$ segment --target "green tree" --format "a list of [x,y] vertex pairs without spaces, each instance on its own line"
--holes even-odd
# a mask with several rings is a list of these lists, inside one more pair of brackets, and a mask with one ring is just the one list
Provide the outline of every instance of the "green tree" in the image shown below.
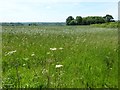
[[83,22],[81,22],[85,25],[96,24],[102,23],[105,23],[105,21],[103,17],[97,16],[89,16],[84,18],[83,17]]
[[105,21],[103,17],[96,16],[95,19],[95,24],[100,24],[105,23]]
[[106,21],[107,22],[111,22],[112,20],[113,19],[114,19],[112,15],[107,14],[107,15],[103,17]]
[[87,25],[87,20],[84,16],[84,18],[82,18],[82,25]]
[[69,24],[70,25],[76,25],[76,20],[72,20]]
[[82,17],[81,16],[77,16],[76,19],[76,24],[78,25],[82,24]]
[[66,25],[70,25],[70,22],[75,19],[71,16],[69,16],[66,20]]

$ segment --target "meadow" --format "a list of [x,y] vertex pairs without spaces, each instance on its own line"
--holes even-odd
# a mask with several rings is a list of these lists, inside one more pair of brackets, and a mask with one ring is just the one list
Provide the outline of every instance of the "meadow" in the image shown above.
[[118,28],[119,22],[109,22],[109,23],[97,24],[91,24],[91,26],[96,27],[109,28]]
[[89,26],[3,26],[2,29],[2,82],[3,88],[118,88],[118,32],[117,28],[100,28]]

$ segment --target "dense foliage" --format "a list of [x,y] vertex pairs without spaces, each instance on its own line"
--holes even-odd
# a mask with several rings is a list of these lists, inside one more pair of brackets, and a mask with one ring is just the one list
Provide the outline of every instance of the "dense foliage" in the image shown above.
[[107,15],[103,17],[99,16],[91,16],[85,17],[77,16],[75,20],[72,16],[69,16],[66,20],[66,25],[85,25],[96,24],[100,24],[108,22],[114,22],[113,18],[114,19],[112,16],[113,15],[108,15],[107,13]]

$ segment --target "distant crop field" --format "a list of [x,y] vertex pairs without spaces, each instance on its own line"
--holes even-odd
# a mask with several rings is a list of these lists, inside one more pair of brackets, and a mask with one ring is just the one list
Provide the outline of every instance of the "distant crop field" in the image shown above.
[[2,70],[3,68],[2,75],[3,79],[2,80],[2,84],[4,88],[118,88],[118,33],[116,28],[98,28],[87,26],[3,26],[2,29]]

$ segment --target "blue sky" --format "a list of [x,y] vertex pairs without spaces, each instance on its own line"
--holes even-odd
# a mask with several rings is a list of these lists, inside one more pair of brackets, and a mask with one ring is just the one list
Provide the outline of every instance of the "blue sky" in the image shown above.
[[105,16],[107,14],[111,14],[117,21],[118,17],[118,0],[106,0],[102,1],[88,0],[84,1],[86,0],[0,0],[1,4],[0,2],[0,22],[65,22],[66,18],[69,16],[73,16],[75,18],[76,16],[80,16],[84,17],[89,16]]

